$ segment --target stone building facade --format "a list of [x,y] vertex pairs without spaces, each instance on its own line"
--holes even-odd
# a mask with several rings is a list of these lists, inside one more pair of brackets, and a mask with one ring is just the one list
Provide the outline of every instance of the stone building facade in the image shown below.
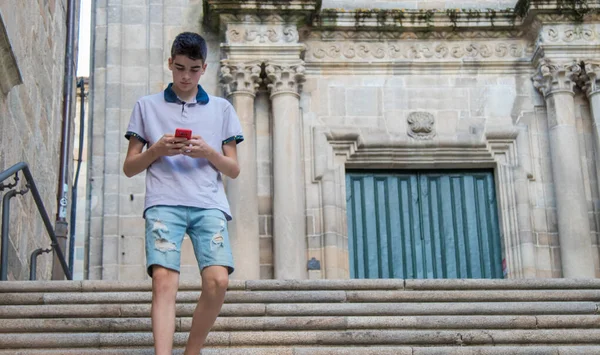
[[[238,149],[242,173],[238,179],[226,182],[234,219],[229,225],[238,270],[232,276],[243,279],[330,279],[354,277],[350,260],[356,257],[356,240],[350,240],[348,176],[355,171],[372,174],[420,174],[431,171],[442,177],[446,171],[491,171],[498,240],[505,278],[600,277],[599,247],[598,122],[600,118],[600,97],[596,79],[599,72],[600,22],[598,2],[548,1],[381,1],[295,0],[291,1],[185,0],[170,2],[141,0],[122,2],[98,2],[94,10],[95,30],[91,84],[92,119],[88,279],[145,279],[143,205],[144,175],[128,179],[120,172],[128,142],[123,138],[133,105],[139,97],[163,89],[171,78],[166,66],[171,41],[181,30],[199,31],[209,42],[208,70],[200,83],[209,93],[228,97],[239,114],[246,140]],[[182,250],[182,279],[198,279],[196,263],[187,239]]]
[[[51,219],[56,215],[61,135],[63,90],[65,67],[64,63],[66,39],[67,0],[35,1],[0,1],[0,172],[19,162],[28,163],[45,206]],[[50,241],[30,193],[11,199],[10,228],[8,248],[8,279],[28,280],[30,253],[39,247],[48,248]],[[37,276],[41,279],[50,279],[52,263],[51,254],[44,254],[38,258]]]

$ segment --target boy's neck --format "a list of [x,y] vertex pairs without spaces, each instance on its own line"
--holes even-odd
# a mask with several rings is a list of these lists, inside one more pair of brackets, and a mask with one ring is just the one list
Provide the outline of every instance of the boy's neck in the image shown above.
[[189,102],[197,96],[198,90],[197,84],[192,90],[191,90],[183,92],[178,89],[175,85],[174,86],[173,84],[172,89],[175,93],[179,99],[185,102]]

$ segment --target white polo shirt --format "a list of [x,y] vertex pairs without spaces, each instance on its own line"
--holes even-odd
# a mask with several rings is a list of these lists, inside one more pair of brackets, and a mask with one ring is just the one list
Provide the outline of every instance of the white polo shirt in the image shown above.
[[[191,129],[193,135],[199,135],[217,152],[223,153],[222,146],[233,140],[239,143],[244,140],[238,116],[232,106],[226,99],[208,95],[198,84],[198,93],[193,102],[185,102],[179,99],[170,85],[163,92],[143,97],[137,101],[132,113],[125,138],[135,137],[150,147],[165,134],[174,134],[177,128]],[[144,213],[149,207],[160,205],[197,207],[208,209],[219,209],[231,220],[230,208],[224,189],[221,173],[205,158],[193,158],[182,155],[167,157],[160,157],[148,167],[146,177],[146,191]]]

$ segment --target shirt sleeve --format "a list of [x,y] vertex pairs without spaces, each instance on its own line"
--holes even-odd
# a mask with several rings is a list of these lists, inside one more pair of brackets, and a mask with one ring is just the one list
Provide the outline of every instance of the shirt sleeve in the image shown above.
[[223,145],[235,140],[236,144],[241,143],[244,139],[242,130],[240,122],[238,117],[232,105],[228,103],[226,109],[225,107],[224,116],[222,142]]
[[144,126],[141,104],[138,100],[135,105],[131,115],[130,120],[125,137],[128,141],[132,136],[145,144],[149,143],[145,137]]

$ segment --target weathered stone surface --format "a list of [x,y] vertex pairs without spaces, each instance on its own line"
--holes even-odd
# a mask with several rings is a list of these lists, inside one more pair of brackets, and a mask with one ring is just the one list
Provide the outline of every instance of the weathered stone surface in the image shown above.
[[[58,183],[62,113],[62,101],[66,36],[66,7],[61,1],[50,1],[41,5],[36,2],[3,2],[0,7],[0,92],[0,172],[19,162],[28,163],[50,219],[56,214],[56,196]],[[9,262],[8,279],[28,280],[29,274],[29,256],[34,249],[48,246],[50,242],[30,193],[11,199]],[[38,279],[50,279],[52,257],[38,258]],[[21,172],[19,190],[24,188],[24,179]],[[11,178],[4,182],[13,182]]]

